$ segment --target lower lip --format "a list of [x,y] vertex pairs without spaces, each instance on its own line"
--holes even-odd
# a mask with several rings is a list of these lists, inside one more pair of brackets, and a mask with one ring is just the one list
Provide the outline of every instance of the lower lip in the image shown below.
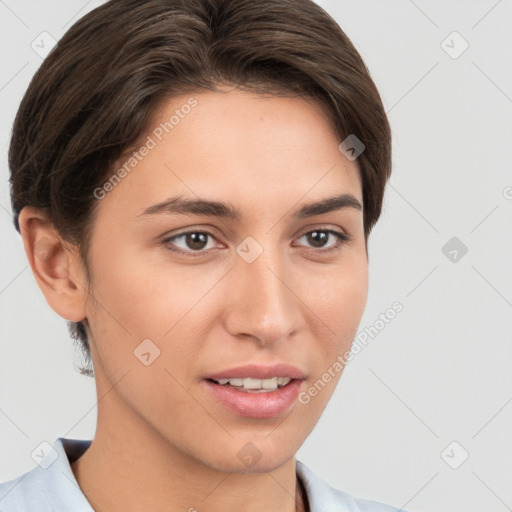
[[242,416],[253,418],[266,418],[275,417],[280,415],[287,411],[296,400],[298,396],[303,380],[294,379],[285,386],[274,391],[253,393],[240,391],[232,387],[220,385],[208,380],[205,380],[207,387],[222,404],[232,411]]

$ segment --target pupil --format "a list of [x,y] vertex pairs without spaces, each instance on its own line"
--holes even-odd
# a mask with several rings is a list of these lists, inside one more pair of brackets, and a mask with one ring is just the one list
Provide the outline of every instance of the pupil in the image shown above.
[[320,242],[325,242],[328,237],[327,233],[323,231],[312,231],[309,236],[309,238],[313,240],[313,245],[318,247],[322,247],[324,244],[322,243],[318,244],[318,238],[320,238]]
[[202,249],[207,243],[207,236],[209,236],[205,233],[192,233],[187,235],[187,244],[190,248],[195,249]]

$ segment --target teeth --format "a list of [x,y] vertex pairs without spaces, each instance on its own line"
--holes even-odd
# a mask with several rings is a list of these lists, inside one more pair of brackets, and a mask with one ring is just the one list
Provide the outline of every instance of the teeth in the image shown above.
[[274,378],[264,379],[242,378],[218,379],[216,382],[221,385],[226,385],[228,384],[235,387],[240,387],[247,390],[275,390],[288,384],[292,379],[288,377],[272,377]]

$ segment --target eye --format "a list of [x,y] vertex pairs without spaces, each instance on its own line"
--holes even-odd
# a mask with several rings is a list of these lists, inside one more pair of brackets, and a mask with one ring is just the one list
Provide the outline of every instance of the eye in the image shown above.
[[[339,250],[345,243],[351,240],[349,236],[343,232],[331,229],[315,229],[305,233],[298,239],[305,238],[310,243],[312,243],[314,249],[321,249],[316,252],[324,253]],[[327,247],[329,248],[324,248],[330,237],[334,238],[334,243]]]
[[[203,250],[207,247],[208,237],[214,238],[214,235],[206,231],[188,231],[165,239],[162,242],[167,249],[172,252],[184,253],[191,256],[202,256],[207,251]],[[180,240],[185,246],[185,248],[178,246],[178,249],[171,247],[178,245],[174,242]]]
[[[214,235],[207,231],[188,231],[166,238],[162,242],[166,249],[172,252],[179,253],[194,257],[206,254],[208,248],[212,248],[212,246],[208,247],[208,238],[215,239]],[[321,229],[310,230],[299,237],[299,240],[305,238],[308,243],[312,244],[312,249],[319,249],[314,252],[325,253],[338,250],[345,244],[353,238],[340,231],[325,228]],[[327,243],[330,238],[335,242],[326,248]],[[182,244],[180,248],[179,242]]]

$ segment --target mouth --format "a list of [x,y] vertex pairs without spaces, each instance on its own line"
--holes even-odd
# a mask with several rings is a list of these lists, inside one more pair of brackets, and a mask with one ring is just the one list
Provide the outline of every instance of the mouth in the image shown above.
[[280,416],[287,412],[295,403],[305,378],[304,373],[294,366],[282,364],[269,366],[248,365],[209,375],[203,380],[209,393],[214,397],[216,402],[224,408],[241,416],[252,418],[270,418]]
[[269,393],[280,389],[289,384],[293,380],[289,377],[276,377],[278,376],[266,379],[244,378],[224,378],[216,380],[217,379],[206,379],[221,386],[232,388],[242,392],[251,393]]

